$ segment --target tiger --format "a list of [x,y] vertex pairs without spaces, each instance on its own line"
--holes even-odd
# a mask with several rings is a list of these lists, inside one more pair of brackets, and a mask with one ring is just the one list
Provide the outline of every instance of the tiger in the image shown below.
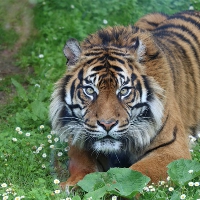
[[[167,178],[167,165],[171,162],[178,159],[191,159],[189,148],[189,133],[194,135],[199,131],[200,113],[200,70],[199,66],[200,60],[200,12],[194,11],[183,11],[170,16],[155,13],[140,19],[135,25],[107,27],[99,30],[95,33],[90,35],[80,43],[74,38],[67,40],[63,51],[67,61],[67,69],[65,74],[55,83],[55,87],[51,97],[49,116],[53,129],[63,142],[67,141],[69,161],[68,169],[70,174],[69,178],[61,184],[63,188],[75,185],[89,173],[98,172],[107,172],[111,167],[129,168],[150,177],[152,183],[156,183]],[[156,20],[159,15],[164,17],[160,20]]]

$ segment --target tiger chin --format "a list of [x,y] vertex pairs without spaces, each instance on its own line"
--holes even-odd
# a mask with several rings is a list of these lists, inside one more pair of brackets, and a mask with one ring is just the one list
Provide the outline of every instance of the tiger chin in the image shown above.
[[63,141],[68,140],[70,149],[68,154],[70,159],[69,168],[70,176],[62,186],[74,185],[87,174],[100,171],[106,171],[112,167],[126,167],[140,172],[150,177],[154,183],[167,178],[167,165],[174,160],[182,158],[191,160],[188,137],[189,133],[195,135],[199,129],[200,113],[200,70],[199,66],[200,60],[200,13],[195,11],[186,11],[168,17],[157,13],[145,16],[138,21],[135,26],[125,26],[108,27],[90,35],[80,44],[74,39],[68,40],[64,48],[64,54],[67,59],[67,72],[55,85],[50,104],[50,117],[52,128]]

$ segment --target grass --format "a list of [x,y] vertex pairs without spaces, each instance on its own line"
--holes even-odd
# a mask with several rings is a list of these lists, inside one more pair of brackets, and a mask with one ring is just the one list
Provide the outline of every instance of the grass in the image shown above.
[[[54,82],[65,72],[65,64],[66,60],[63,55],[62,50],[67,39],[73,37],[81,40],[89,34],[100,28],[121,24],[125,25],[132,24],[140,17],[148,12],[159,11],[165,11],[169,14],[182,10],[188,9],[191,4],[196,8],[200,8],[199,3],[190,2],[183,0],[177,2],[169,0],[164,2],[155,0],[147,1],[128,0],[122,1],[115,0],[105,1],[84,0],[68,1],[63,1],[50,0],[46,1],[36,0],[32,0],[29,6],[26,0],[21,1],[21,6],[26,8],[26,15],[31,24],[27,25],[22,19],[27,18],[20,15],[18,9],[16,12],[16,17],[6,17],[6,10],[13,4],[14,0],[10,0],[5,2],[0,2],[1,12],[1,16],[4,21],[0,23],[1,36],[0,37],[0,50],[17,50],[17,56],[15,57],[16,65],[23,72],[32,69],[32,73],[13,74],[0,81],[0,91],[7,94],[14,93],[7,101],[7,104],[0,105],[0,119],[1,123],[0,130],[0,198],[5,199],[37,199],[41,200],[50,199],[63,199],[67,198],[66,193],[60,190],[57,179],[53,174],[50,160],[52,148],[62,161],[68,151],[61,145],[56,137],[51,131],[48,116],[48,111],[49,101]],[[194,182],[194,184],[176,185],[166,182],[157,186],[147,186],[141,195],[141,199],[180,199],[180,195],[186,195],[185,199],[195,199],[199,193],[200,187],[195,185],[195,182],[200,182],[199,178],[194,178],[188,182]],[[199,142],[192,153],[193,160],[200,161]],[[81,190],[74,195],[69,196],[75,200],[87,193],[86,190]],[[20,30],[30,29],[23,35],[16,27],[24,27]],[[106,193],[108,199],[115,199],[114,194]],[[10,29],[6,28],[5,23],[12,25]]]

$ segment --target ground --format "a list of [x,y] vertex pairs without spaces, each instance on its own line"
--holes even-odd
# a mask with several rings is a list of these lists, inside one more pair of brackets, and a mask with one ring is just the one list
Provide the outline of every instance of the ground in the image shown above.
[[[16,40],[11,44],[7,41],[0,41],[0,84],[7,78],[17,74],[22,76],[28,73],[32,73],[32,68],[30,67],[23,69],[16,65],[16,56],[22,47],[27,41],[31,36],[34,31],[33,28],[33,15],[32,11],[33,11],[34,2],[30,3],[32,1],[24,0],[16,1],[8,0],[6,1],[0,0],[0,10],[1,16],[3,23],[1,23],[2,28],[9,34],[9,31],[15,32],[18,36]],[[0,105],[7,103],[10,98],[14,92],[14,87],[10,84],[6,86],[8,86],[10,90],[9,93],[7,88],[0,89]],[[6,36],[3,37],[6,40]]]

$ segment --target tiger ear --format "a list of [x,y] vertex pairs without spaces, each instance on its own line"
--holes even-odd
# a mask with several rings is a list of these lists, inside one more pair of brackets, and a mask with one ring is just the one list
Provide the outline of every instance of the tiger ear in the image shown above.
[[67,64],[68,66],[75,65],[77,62],[79,58],[81,53],[81,49],[79,44],[77,40],[72,38],[73,39],[69,39],[66,43],[63,50],[64,54],[67,59]]
[[145,59],[144,58],[146,52],[146,48],[142,41],[142,40],[137,37],[135,41],[132,46],[132,48],[134,51],[134,55],[137,61],[140,62]]

